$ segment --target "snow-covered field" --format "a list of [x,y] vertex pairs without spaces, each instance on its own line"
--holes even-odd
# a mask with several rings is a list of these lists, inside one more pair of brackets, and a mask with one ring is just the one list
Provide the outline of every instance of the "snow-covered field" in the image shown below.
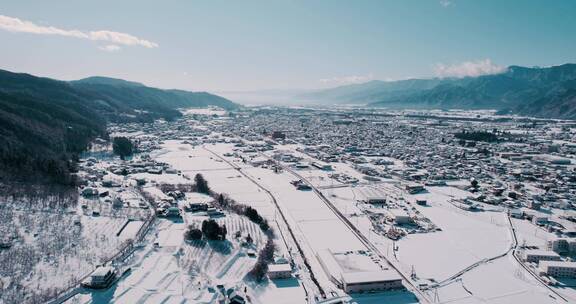
[[[399,266],[405,274],[411,274],[413,270],[422,282],[430,283],[444,281],[478,262],[495,257],[501,257],[475,267],[453,280],[449,280],[440,287],[427,292],[430,298],[442,302],[469,303],[555,303],[554,296],[521,267],[508,251],[513,242],[506,214],[502,212],[489,211],[481,212],[470,212],[457,208],[448,202],[451,198],[462,198],[472,194],[453,187],[427,187],[428,192],[414,195],[401,194],[408,202],[417,199],[427,199],[428,206],[414,206],[424,215],[437,225],[442,231],[414,234],[410,234],[398,241],[394,242],[371,231],[371,223],[363,216],[350,217],[351,221],[365,233],[395,265]],[[356,201],[376,194],[391,197],[397,194],[398,190],[387,186],[371,186],[369,190],[364,187],[355,187],[332,189],[324,191],[340,210],[348,215],[361,213]],[[519,240],[526,239],[529,244],[544,246],[545,240],[551,236],[527,221],[514,220],[515,226],[529,233],[521,233]],[[396,245],[397,251],[393,250]]]
[[[253,238],[255,246],[255,252],[265,244],[266,238],[257,225],[242,217],[230,214],[216,220],[220,224],[225,224],[228,231],[228,240],[223,242],[207,242],[203,241],[185,242],[183,236],[188,225],[199,226],[207,217],[201,214],[183,213],[183,220],[158,219],[156,226],[149,234],[148,244],[156,243],[157,247],[149,245],[135,253],[128,263],[132,270],[110,289],[102,292],[97,291],[81,294],[68,301],[72,303],[214,303],[219,295],[209,288],[221,284],[246,290],[253,303],[270,303],[271,299],[277,299],[276,303],[303,303],[306,293],[297,279],[267,281],[263,284],[257,286],[243,279],[256,261],[255,257],[248,256],[246,248],[241,247],[234,236],[238,230],[245,237],[248,233]],[[155,152],[154,157],[159,161],[166,162],[186,176],[192,177],[197,173],[201,173],[208,181],[211,188],[218,192],[225,193],[240,203],[255,207],[261,215],[274,220],[274,207],[265,193],[231,166],[217,158],[206,150],[175,141],[167,141],[161,150]],[[164,194],[152,185],[164,183],[182,183],[190,182],[179,175],[146,175],[151,182],[151,186],[146,186],[145,191],[160,199]],[[186,198],[190,201],[201,201],[207,198],[197,194],[188,193]],[[282,241],[276,240],[280,253],[288,254],[288,250]]]
[[[183,221],[175,221],[167,219],[159,219],[151,232],[147,241],[148,245],[141,250],[137,251],[127,264],[132,271],[111,288],[104,291],[94,291],[81,294],[68,301],[68,303],[178,303],[186,302],[195,303],[212,303],[216,298],[218,294],[209,291],[207,287],[213,287],[217,284],[223,283],[230,287],[244,284],[242,280],[257,260],[246,255],[246,250],[240,247],[238,241],[233,239],[222,242],[210,242],[198,241],[191,243],[185,242],[183,236],[188,225]],[[232,214],[218,220],[221,224],[225,224],[230,232],[241,231],[245,234],[249,233],[253,238],[257,248],[263,246],[265,238],[258,226],[244,218]],[[190,224],[198,224],[207,217],[187,215]],[[157,242],[157,246],[151,245]]]
[[[70,299],[70,303],[212,303],[218,301],[219,293],[214,289],[218,284],[243,290],[253,303],[301,303],[318,300],[319,286],[330,297],[347,296],[331,279],[321,265],[317,254],[327,249],[335,253],[362,253],[365,259],[343,262],[351,269],[369,270],[377,264],[388,267],[382,256],[402,273],[407,291],[383,292],[351,295],[356,303],[418,303],[416,295],[425,301],[440,303],[563,303],[552,292],[523,267],[513,255],[516,235],[519,243],[544,248],[546,243],[553,235],[525,220],[509,220],[506,209],[483,204],[483,211],[471,212],[457,207],[453,201],[474,195],[464,187],[470,181],[455,181],[446,186],[429,186],[420,194],[409,194],[400,187],[401,178],[388,176],[377,181],[366,179],[353,163],[331,163],[332,170],[322,170],[312,167],[297,170],[292,163],[283,163],[282,170],[273,170],[271,165],[253,165],[255,160],[265,162],[275,151],[260,153],[228,143],[198,143],[199,141],[164,140],[160,149],[151,153],[152,159],[167,164],[178,172],[158,174],[140,173],[131,176],[149,181],[142,190],[158,200],[169,200],[168,196],[160,190],[160,184],[191,184],[196,174],[201,173],[213,191],[225,194],[240,203],[254,208],[267,219],[276,232],[277,253],[294,261],[293,278],[286,280],[268,280],[259,285],[246,279],[246,275],[257,261],[254,254],[265,245],[266,237],[258,226],[243,217],[229,213],[216,221],[227,226],[228,236],[227,241],[184,241],[184,234],[189,225],[198,227],[208,217],[202,213],[183,213],[182,220],[157,219],[144,244],[125,264],[132,269],[110,289],[103,291],[84,292]],[[125,214],[116,214],[105,205],[91,204],[82,210],[82,238],[104,243],[90,245],[112,248],[133,237],[143,222],[137,216],[128,222]],[[406,234],[394,242],[375,227],[378,214],[388,214],[388,209],[403,211],[433,228],[412,227],[403,230]],[[314,159],[302,152],[300,144],[275,146],[275,148],[305,159],[300,163],[311,163]],[[302,178],[321,191],[322,196],[315,192],[298,190],[290,183]],[[372,197],[384,197],[392,202],[386,207],[369,205],[363,202]],[[61,275],[57,270],[46,274],[51,265],[39,262],[39,277]],[[209,202],[210,197],[187,192],[186,200],[190,202]],[[243,238],[250,233],[255,245],[249,249],[241,245],[243,239],[234,237],[237,231]],[[335,179],[334,174],[357,180],[357,185],[345,184]],[[570,301],[576,300],[574,289],[565,290],[556,289]],[[114,238],[104,236],[91,238],[84,234],[84,230],[93,235],[103,235],[111,230]],[[389,217],[383,217],[382,226],[390,227],[395,225]],[[98,210],[111,217],[91,217],[92,210]],[[402,161],[395,160],[390,166],[400,168],[404,166]],[[68,266],[79,262],[71,259],[61,263]],[[427,206],[416,205],[416,200],[427,200]],[[187,114],[213,115],[218,113],[191,112]],[[70,274],[69,268],[63,268],[62,275]],[[311,282],[310,271],[318,281]],[[359,235],[349,225],[359,230]]]
[[94,270],[96,266],[107,260],[117,253],[121,246],[128,238],[132,238],[141,225],[142,221],[133,221],[118,238],[117,234],[126,221],[126,217],[114,217],[83,215],[77,215],[73,208],[65,212],[17,210],[11,204],[0,209],[0,230],[3,236],[10,236],[14,240],[11,248],[0,250],[0,279],[3,291],[0,295],[0,302],[10,303],[23,302],[31,302],[49,298],[58,292],[74,286],[81,278]]

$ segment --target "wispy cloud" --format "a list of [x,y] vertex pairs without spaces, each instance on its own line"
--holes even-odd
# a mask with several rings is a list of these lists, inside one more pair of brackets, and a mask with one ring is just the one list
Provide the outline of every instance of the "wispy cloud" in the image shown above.
[[440,4],[444,7],[447,7],[453,4],[452,3],[450,0],[440,0]]
[[372,80],[373,80],[373,76],[374,75],[371,74],[367,75],[357,75],[338,77],[326,78],[320,79],[320,82],[324,84],[331,85],[342,85],[360,83],[366,82]]
[[110,45],[100,46],[99,49],[108,52],[116,52],[122,49],[121,48],[121,47],[117,45],[112,45],[114,44]]
[[32,22],[8,16],[0,15],[0,29],[7,31],[27,33],[42,35],[56,35],[88,40],[95,41],[100,41],[112,43],[116,45],[135,46],[140,46],[148,48],[153,48],[158,47],[158,44],[147,40],[142,39],[126,33],[117,32],[105,30],[91,31],[82,31],[74,29],[63,29],[51,26],[46,26],[38,25]]
[[495,64],[489,59],[485,59],[483,60],[462,62],[460,63],[448,65],[440,63],[436,64],[433,69],[436,76],[441,77],[474,77],[482,75],[495,74],[502,73],[506,71],[506,67]]

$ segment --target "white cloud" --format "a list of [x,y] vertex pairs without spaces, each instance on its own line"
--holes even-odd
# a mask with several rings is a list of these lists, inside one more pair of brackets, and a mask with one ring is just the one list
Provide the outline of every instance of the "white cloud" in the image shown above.
[[506,71],[506,67],[495,64],[489,59],[482,60],[474,61],[469,61],[456,64],[448,65],[439,63],[434,66],[434,73],[439,77],[456,77],[460,78],[465,77],[474,77],[482,75],[495,74],[502,73]]
[[440,4],[444,7],[447,7],[451,5],[453,3],[449,0],[440,0]]
[[104,46],[100,46],[99,49],[108,52],[116,52],[122,49],[120,47],[116,45],[106,45]]
[[320,80],[321,83],[329,85],[340,85],[353,84],[366,82],[372,80],[373,80],[373,76],[374,75],[371,74],[367,75],[356,75],[340,77],[325,78],[321,79]]
[[0,15],[0,29],[12,32],[19,32],[43,35],[56,35],[95,41],[102,41],[129,46],[140,46],[148,48],[154,48],[159,46],[156,43],[136,37],[130,34],[104,30],[94,31],[67,30],[51,26],[41,26],[29,21],[2,15]]

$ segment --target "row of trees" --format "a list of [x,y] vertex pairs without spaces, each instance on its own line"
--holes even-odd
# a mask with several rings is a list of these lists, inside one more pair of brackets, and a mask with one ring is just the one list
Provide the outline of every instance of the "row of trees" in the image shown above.
[[257,262],[248,274],[248,276],[257,282],[263,281],[267,273],[268,269],[268,265],[274,260],[275,244],[272,238],[268,238],[266,245],[262,249],[259,254]]
[[261,216],[257,211],[257,210],[249,206],[237,203],[237,202],[223,194],[218,194],[212,191],[209,186],[205,178],[200,174],[196,174],[195,179],[194,177],[196,193],[197,192],[205,194],[210,195],[215,199],[217,204],[219,208],[236,213],[236,214],[243,215],[249,218],[253,222],[259,225],[261,229],[265,232],[269,231],[270,227],[266,219]]
[[246,206],[244,210],[244,215],[248,217],[251,221],[259,225],[262,230],[266,232],[270,229],[269,225],[266,219],[263,218],[257,211],[257,210],[249,206]]
[[[274,234],[273,230],[269,225],[266,219],[261,216],[258,211],[250,206],[238,203],[231,198],[223,194],[219,194],[211,190],[207,182],[201,174],[195,175],[195,184],[196,192],[207,194],[211,196],[215,199],[215,206],[225,210],[240,215],[245,216],[251,221],[259,226],[261,230],[267,235],[267,241],[264,247],[260,250],[257,262],[248,274],[248,276],[257,282],[261,282],[266,276],[268,269],[268,265],[273,262],[274,254],[276,249],[274,241]],[[224,225],[220,226],[213,220],[203,221],[201,230],[191,226],[186,233],[185,238],[191,240],[200,240],[203,236],[208,239],[216,240],[225,239],[226,229]],[[249,237],[251,243],[251,237],[247,236],[247,242]]]
[[463,140],[477,141],[490,142],[494,142],[498,141],[498,137],[495,133],[483,131],[468,131],[464,130],[460,132],[453,135],[458,139]]

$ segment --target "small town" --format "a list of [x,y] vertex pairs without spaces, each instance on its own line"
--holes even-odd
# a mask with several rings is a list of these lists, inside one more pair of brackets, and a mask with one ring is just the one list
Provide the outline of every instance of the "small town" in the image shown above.
[[[378,303],[382,301],[433,302],[455,300],[463,291],[471,297],[495,297],[494,291],[481,289],[478,282],[488,280],[509,288],[510,300],[523,301],[528,297],[554,298],[561,302],[576,299],[572,285],[576,280],[576,205],[575,123],[512,117],[497,119],[485,112],[393,112],[367,113],[363,111],[277,108],[258,108],[232,112],[215,109],[187,111],[184,118],[174,122],[110,125],[111,137],[127,139],[131,150],[125,156],[119,147],[97,140],[81,159],[78,175],[82,179],[77,206],[60,203],[58,212],[46,215],[68,219],[74,227],[67,236],[44,234],[45,241],[61,245],[32,276],[22,278],[22,288],[44,288],[43,276],[57,274],[63,278],[58,287],[78,286],[59,294],[49,294],[72,303],[129,298],[179,299],[201,303],[268,303],[281,296],[313,303]],[[5,222],[2,250],[25,250],[25,239],[43,235],[42,222],[19,231]],[[20,221],[26,221],[46,211],[2,208],[3,218],[19,212]],[[60,253],[66,246],[74,248],[76,259]],[[529,292],[520,292],[522,283],[532,286]],[[83,269],[83,276],[68,270]],[[100,251],[91,250],[96,243]]]
[[0,304],[563,304],[576,303],[576,38],[576,0],[454,0],[176,1],[20,1],[3,1],[0,16],[0,180]]

